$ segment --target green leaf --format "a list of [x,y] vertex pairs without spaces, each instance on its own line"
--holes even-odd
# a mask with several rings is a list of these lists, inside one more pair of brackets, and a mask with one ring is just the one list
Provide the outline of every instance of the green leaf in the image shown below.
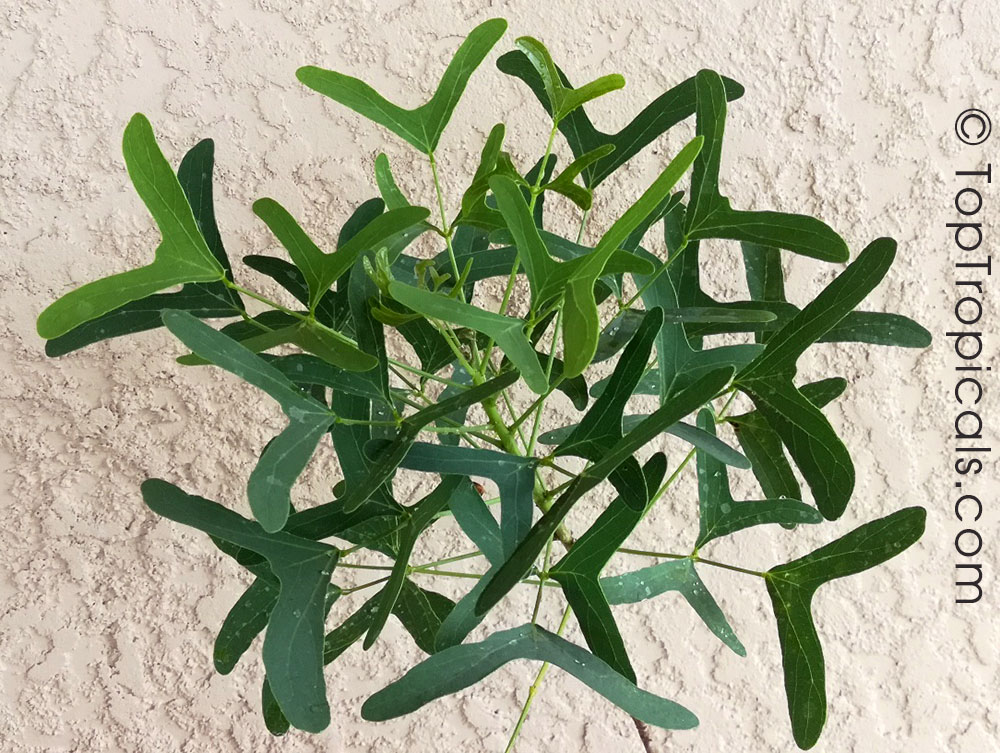
[[696,571],[693,561],[689,557],[663,562],[618,576],[601,578],[600,584],[609,604],[625,604],[638,602],[672,591],[678,591],[711,631],[726,645],[740,656],[746,657],[746,649],[735,634],[728,620]]
[[510,371],[452,397],[425,408],[409,416],[402,421],[394,438],[379,453],[377,458],[372,462],[366,475],[356,483],[352,483],[342,500],[343,509],[350,512],[356,509],[376,491],[391,475],[408,453],[421,429],[460,408],[482,402],[517,381],[517,372]]
[[162,236],[152,264],[89,283],[65,295],[46,308],[38,317],[37,333],[46,340],[63,335],[83,323],[169,287],[183,283],[220,281],[226,277],[226,269],[209,247],[198,226],[190,204],[174,172],[158,147],[151,126],[143,114],[135,114],[126,128],[123,139],[123,152],[128,171],[137,192],[156,222]]
[[538,394],[544,394],[548,388],[548,380],[535,352],[523,331],[525,324],[523,320],[493,313],[442,295],[394,281],[389,284],[389,293],[395,300],[425,316],[445,321],[483,333],[492,338],[520,372],[528,387]]
[[[697,455],[697,468],[700,514],[699,532],[695,545],[695,552],[711,541],[755,525],[770,524],[792,525],[823,522],[823,516],[814,508],[796,499],[780,498],[738,502],[734,500],[730,491],[728,473],[724,465],[706,453],[699,451]],[[715,436],[715,418],[710,410],[702,410],[698,417],[698,428]]]
[[[750,463],[755,477],[766,497],[799,499],[801,492],[797,479],[785,455],[780,436],[756,410],[745,414],[727,417],[726,421],[732,425],[735,434]],[[821,408],[841,394],[847,386],[846,380],[839,378],[832,378],[801,386],[800,391],[816,408]]]
[[868,245],[849,266],[809,303],[770,338],[764,352],[737,375],[737,381],[744,382],[784,373],[794,374],[797,360],[807,348],[826,334],[855,308],[878,284],[888,271],[895,257],[896,242],[889,238],[880,238]]
[[223,675],[230,673],[240,658],[244,654],[258,634],[264,630],[279,595],[278,585],[258,577],[241,596],[226,616],[215,643],[213,657],[216,670]]
[[649,724],[670,729],[690,729],[697,725],[697,717],[683,706],[641,690],[605,663],[585,650],[538,626],[525,625],[517,628],[496,632],[482,642],[454,646],[430,656],[397,680],[368,698],[362,707],[362,716],[368,721],[383,721],[409,713],[436,699],[471,686],[510,661],[520,659],[549,662],[565,670],[634,717]]
[[[435,592],[420,588],[407,578],[401,590],[393,612],[421,649],[430,654],[432,645],[427,642],[437,630],[437,626],[450,609],[451,600]],[[377,595],[366,602],[339,626],[327,634],[323,642],[323,664],[330,664],[362,637],[368,629],[378,601]],[[271,691],[269,682],[265,679],[262,690],[262,705],[266,726],[272,734],[281,735],[287,732],[289,725]]]
[[414,109],[405,109],[388,101],[367,84],[351,76],[311,66],[299,68],[296,75],[302,83],[390,130],[424,153],[433,152],[472,74],[506,30],[507,24],[503,19],[492,19],[477,26],[464,41],[449,64],[432,98],[424,104]]
[[912,348],[925,348],[931,345],[931,333],[918,323],[907,317],[894,313],[851,311],[840,322],[825,333],[817,342],[855,342],[878,345]]
[[560,172],[557,177],[542,187],[543,190],[552,190],[565,196],[575,203],[579,208],[585,211],[590,210],[592,203],[592,190],[575,183],[575,179],[588,167],[602,158],[614,151],[614,145],[606,144],[583,155],[576,159]]
[[437,514],[448,506],[450,499],[461,483],[468,484],[467,480],[460,476],[445,476],[435,489],[411,507],[406,509],[406,523],[400,537],[400,545],[388,580],[378,596],[378,602],[362,647],[367,650],[374,644],[395,606],[399,597],[409,570],[409,559],[418,537],[435,521]]
[[542,82],[549,104],[549,110],[556,125],[572,112],[587,102],[610,92],[624,87],[625,81],[621,75],[615,74],[604,76],[578,88],[565,86],[559,73],[546,48],[537,39],[525,36],[516,39],[516,45],[535,69]]
[[[752,300],[756,301],[785,302],[784,278],[779,249],[744,241],[741,246],[748,289]],[[769,334],[761,328],[755,331],[755,341],[765,343]]]
[[238,316],[242,312],[225,298],[206,290],[211,284],[194,283],[185,285],[182,290],[173,293],[155,294],[125,304],[92,320],[83,322],[64,334],[46,341],[45,352],[48,357],[58,357],[103,340],[155,329],[162,326],[162,312],[173,309],[184,310],[199,318],[220,318]]
[[[746,457],[714,435],[688,423],[681,421],[667,428],[665,432],[683,440],[724,464],[743,469],[747,469],[752,466]],[[563,443],[576,428],[578,424],[572,424],[541,434],[538,438],[539,443],[549,445]],[[622,417],[622,433],[629,432],[647,418],[649,414],[630,414]]]
[[[503,219],[487,199],[490,188],[489,183],[490,178],[495,175],[504,175],[521,184],[526,183],[513,167],[508,155],[501,151],[505,130],[504,124],[496,124],[490,132],[481,152],[480,160],[469,186],[462,196],[461,211],[452,224],[472,226],[488,231],[503,226]],[[464,267],[459,263],[459,270]]]
[[141,484],[144,502],[157,514],[220,538],[265,557],[280,582],[279,596],[272,611],[263,647],[263,659],[269,682],[283,713],[295,727],[316,733],[327,727],[330,719],[323,674],[323,635],[327,586],[339,554],[335,547],[300,538],[284,532],[268,533],[257,524],[209,500],[190,495],[163,480],[151,479]]
[[[694,350],[681,323],[664,322],[657,337],[656,345],[659,368],[649,371],[636,388],[636,394],[647,394],[654,385],[653,395],[658,392],[662,403],[706,372],[725,366],[741,369],[762,353],[763,347],[756,344],[742,344],[725,346],[704,350]],[[682,306],[682,271],[679,265],[683,258],[673,263],[655,279],[647,275],[633,275],[638,287],[645,288],[642,299],[647,309],[658,307],[668,310],[676,310]],[[675,254],[690,254],[694,249],[690,246],[683,250],[671,250],[667,260],[675,258]],[[654,255],[639,247],[636,255],[658,262]],[[605,385],[598,382],[591,391],[593,397],[602,393]]]
[[[573,609],[588,645],[595,655],[634,683],[636,679],[625,645],[599,581],[600,574],[610,559],[644,516],[645,509],[632,506],[620,495],[607,507],[593,524],[574,544],[568,553],[550,569],[550,574],[562,587],[564,597]],[[657,490],[666,472],[666,457],[661,453],[655,453],[642,468],[646,489]]]
[[430,210],[420,207],[404,207],[391,210],[374,218],[333,253],[327,255],[316,245],[287,211],[273,199],[265,198],[256,201],[253,206],[254,213],[263,220],[270,230],[286,249],[295,265],[301,270],[310,290],[309,311],[314,313],[320,300],[328,291],[331,285],[349,270],[363,251],[378,248],[390,238],[404,232],[427,218]]
[[[584,184],[592,190],[621,166],[658,137],[683,120],[694,114],[696,105],[696,90],[695,79],[691,78],[672,88],[652,101],[630,123],[614,134],[600,132],[593,125],[581,107],[559,121],[559,128],[577,158],[601,146],[610,144],[615,147],[613,152],[587,167],[583,172]],[[540,74],[521,50],[515,50],[501,56],[497,61],[497,66],[502,72],[519,78],[527,84],[548,113],[553,113]],[[745,89],[735,81],[724,79],[728,99],[734,100],[742,96]],[[563,86],[570,87],[568,80],[561,70],[557,72]]]
[[563,338],[565,373],[571,377],[581,373],[591,361],[596,351],[599,333],[599,318],[593,288],[613,251],[619,248],[636,228],[654,211],[693,162],[701,147],[701,140],[696,137],[683,148],[639,199],[622,215],[602,237],[593,253],[583,258],[566,281]]
[[345,291],[359,349],[375,358],[377,365],[374,370],[386,402],[391,405],[391,397],[388,372],[388,354],[385,341],[384,327],[372,314],[372,300],[379,300],[380,292],[373,279],[365,272],[364,263],[373,259],[370,253],[356,260],[345,284],[341,282],[337,287]]
[[483,554],[489,563],[500,562],[504,559],[503,535],[499,525],[481,496],[474,487],[470,486],[466,489],[460,489],[449,501],[449,507],[460,528]]
[[[418,586],[409,579],[405,579],[401,590],[393,608],[393,613],[398,619],[420,649],[426,653],[432,653],[436,650],[434,642],[442,623],[454,607],[454,602],[441,594]],[[461,486],[472,489],[467,483]],[[453,494],[452,499],[457,495]]]
[[799,392],[792,383],[798,359],[807,348],[825,334],[861,301],[884,277],[895,255],[895,242],[884,237],[871,243],[843,273],[769,339],[763,352],[736,375],[736,385],[751,398],[762,416],[781,438],[808,483],[820,512],[829,520],[842,516],[853,490],[855,475],[849,453],[821,411]]
[[797,560],[772,568],[765,577],[778,628],[789,714],[796,743],[801,749],[809,749],[817,742],[826,719],[825,661],[811,611],[812,599],[818,588],[831,580],[859,573],[882,563],[901,553],[920,538],[925,529],[926,511],[919,507],[910,507],[869,523]]
[[299,386],[308,385],[317,385],[348,393],[374,401],[385,401],[384,397],[372,370],[363,372],[347,371],[333,366],[328,362],[315,356],[304,354],[291,354],[283,356],[259,354],[263,360],[280,371],[290,381]]
[[[185,284],[179,292],[152,295],[127,303],[116,309],[79,325],[68,332],[45,343],[46,354],[51,357],[60,356],[99,341],[162,327],[162,311],[169,309],[185,310],[200,318],[219,318],[239,316],[245,311],[239,294],[221,282]],[[210,139],[203,139],[186,153],[177,171],[177,179],[193,212],[195,220],[209,248],[222,266],[231,281],[231,267],[216,223],[212,193],[212,178],[214,163],[214,142]]]
[[755,380],[748,384],[739,384],[739,388],[749,396],[760,414],[781,439],[809,486],[817,507],[826,519],[833,520],[842,515],[851,496],[855,480],[854,467],[847,449],[821,411],[815,406],[788,380],[771,378]]
[[574,455],[586,458],[595,462],[616,442],[622,439],[622,413],[637,384],[648,361],[654,340],[662,324],[662,310],[653,309],[647,312],[618,362],[606,388],[566,439],[553,451],[554,456]]
[[726,114],[726,92],[722,78],[712,70],[701,70],[696,77],[697,105],[696,133],[705,139],[705,145],[694,166],[690,194],[685,221],[685,234],[688,239],[725,238],[785,249],[825,261],[844,262],[849,258],[848,248],[842,238],[822,221],[809,216],[765,211],[741,211],[732,209],[728,199],[721,195],[719,188],[719,171]]
[[537,459],[491,450],[465,447],[435,445],[417,442],[413,444],[399,465],[404,468],[426,472],[487,477],[496,483],[500,495],[502,550],[503,556],[509,556],[527,533],[532,524],[534,478]]
[[661,433],[666,428],[700,407],[717,395],[729,381],[734,371],[730,368],[722,368],[705,375],[669,400],[604,453],[600,460],[586,468],[555,501],[551,507],[535,524],[510,558],[490,577],[476,604],[476,613],[482,615],[495,605],[526,575],[552,535],[578,500],[595,487],[635,452]]
[[560,294],[565,295],[563,338],[565,376],[572,378],[579,375],[591,362],[596,352],[600,330],[597,303],[594,297],[594,286],[613,254],[660,203],[693,162],[700,148],[700,142],[697,138],[685,146],[637,201],[606,232],[591,253],[568,262],[558,263],[550,255],[528,211],[522,195],[513,183],[503,178],[493,178],[490,184],[524,263],[532,290],[533,308],[537,308],[550,297]]
[[[263,255],[245,255],[242,261],[250,268],[273,279],[308,308],[310,296],[308,284],[298,267],[284,259]],[[328,291],[317,304],[315,314],[317,321],[334,328],[342,327],[348,315],[344,301],[332,291]]]
[[255,517],[268,532],[280,531],[288,517],[291,488],[313,453],[321,437],[336,418],[324,405],[308,397],[277,370],[242,345],[185,312],[168,311],[163,314],[164,324],[182,343],[199,356],[231,372],[267,393],[277,401],[289,419],[289,424],[265,449],[250,477],[247,490],[249,501]]
[[[472,264],[467,280],[473,282],[492,277],[508,276],[518,258],[517,246],[507,245],[491,248],[486,244],[463,251],[456,249],[456,260],[460,269],[464,269],[471,259]],[[612,253],[599,280],[599,285],[613,285],[613,276],[623,273],[638,273],[647,274],[653,271],[653,264],[627,251],[619,249]],[[594,249],[580,245],[539,228],[538,232],[551,256],[565,262],[592,253]],[[451,263],[446,250],[435,257],[435,270],[443,275],[451,270]],[[513,235],[505,227],[490,234],[489,239],[494,243],[507,244],[513,242]],[[556,288],[554,294],[561,291]]]

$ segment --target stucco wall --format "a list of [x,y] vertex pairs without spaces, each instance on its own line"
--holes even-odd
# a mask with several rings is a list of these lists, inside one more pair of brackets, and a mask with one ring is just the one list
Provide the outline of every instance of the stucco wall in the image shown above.
[[[355,3],[258,1],[5,0],[0,16],[0,194],[2,347],[0,477],[0,749],[15,751],[417,751],[501,750],[536,668],[518,662],[477,687],[395,722],[372,725],[359,720],[360,701],[418,659],[418,651],[395,623],[371,652],[353,648],[327,674],[335,723],[322,735],[269,738],[257,713],[261,667],[256,649],[229,678],[213,673],[213,635],[246,581],[204,538],[154,518],[137,497],[140,480],[157,475],[242,509],[244,482],[257,451],[280,423],[277,408],[225,374],[176,366],[177,346],[163,331],[101,344],[58,360],[46,360],[33,323],[43,305],[75,285],[148,260],[156,233],[127,180],[120,154],[120,133],[133,111],[145,112],[173,163],[200,137],[217,140],[217,205],[224,238],[233,259],[272,247],[265,230],[249,211],[254,198],[273,195],[311,228],[337,227],[352,204],[373,194],[373,157],[385,150],[414,199],[431,202],[428,173],[395,138],[297,84],[294,69],[308,62],[360,75],[397,101],[415,104],[427,96],[463,33],[485,17],[504,15],[511,28],[472,84],[442,142],[441,166],[452,201],[467,181],[488,127],[504,117],[514,154],[524,163],[538,155],[546,125],[526,90],[494,69],[491,62],[521,33],[541,37],[577,82],[619,70],[628,88],[590,107],[598,126],[614,131],[652,97],[705,66],[743,81],[748,94],[731,108],[722,181],[735,206],[817,213],[842,233],[855,252],[879,234],[900,240],[898,262],[867,305],[916,316],[938,337],[929,352],[822,346],[803,361],[803,374],[839,372],[852,378],[850,390],[829,412],[852,450],[858,470],[856,500],[842,520],[817,532],[741,534],[713,549],[718,558],[764,568],[903,505],[928,507],[928,533],[918,545],[883,569],[825,587],[815,602],[828,665],[829,720],[819,753],[926,753],[994,749],[998,738],[996,590],[975,607],[955,606],[949,387],[950,248],[947,230],[956,169],[980,167],[992,151],[959,146],[951,128],[959,110],[998,102],[1000,6],[987,0],[844,3],[735,0],[719,3],[546,2],[484,3],[448,0]],[[793,751],[783,695],[776,633],[764,589],[750,578],[709,570],[704,573],[749,651],[743,660],[719,644],[675,594],[619,611],[642,685],[688,704],[703,721],[694,733],[654,733],[660,751]],[[571,678],[553,671],[525,729],[519,750],[640,751],[630,719]],[[690,124],[634,160],[599,191],[591,239],[643,188],[690,134]],[[668,548],[688,543],[696,505],[690,474],[633,539],[639,547]],[[833,267],[798,258],[789,262],[789,291],[800,301],[832,277]],[[715,243],[709,286],[733,294],[739,281],[738,254]],[[295,495],[324,500],[334,474],[329,452],[317,458]],[[460,542],[444,528],[422,553],[462,551]],[[996,427],[997,391],[990,388],[982,406],[988,430]],[[986,187],[985,233],[995,235],[994,191]],[[996,529],[995,500],[988,500],[981,530]],[[982,561],[996,565],[995,543],[988,535]],[[511,601],[523,618],[531,594]],[[545,620],[555,621],[555,599],[548,599]]]

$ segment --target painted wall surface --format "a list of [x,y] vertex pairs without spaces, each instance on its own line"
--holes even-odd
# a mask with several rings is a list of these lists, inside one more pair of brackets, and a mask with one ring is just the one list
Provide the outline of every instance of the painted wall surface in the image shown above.
[[[621,71],[628,87],[588,108],[601,129],[614,131],[657,94],[706,66],[743,81],[748,94],[730,108],[722,187],[737,206],[817,214],[841,232],[855,252],[880,234],[900,240],[898,262],[865,307],[898,311],[921,320],[937,337],[924,353],[845,345],[814,348],[801,371],[850,376],[850,390],[828,411],[856,458],[856,500],[843,519],[816,532],[741,534],[714,547],[716,558],[764,568],[904,505],[926,505],[929,531],[918,545],[883,568],[824,588],[815,602],[828,665],[830,718],[819,753],[929,753],[995,749],[1000,733],[996,567],[997,500],[986,497],[982,520],[988,595],[975,608],[954,605],[953,426],[951,329],[955,252],[945,223],[954,219],[955,169],[977,169],[991,159],[992,147],[966,148],[953,135],[955,116],[966,107],[996,107],[1000,93],[1000,5],[990,0],[854,2],[728,0],[720,3],[546,2],[480,3],[463,0],[344,3],[276,0],[4,1],[0,10],[0,328],[0,506],[0,749],[14,751],[465,751],[502,749],[536,668],[517,662],[473,689],[394,722],[372,725],[359,720],[360,701],[419,659],[419,652],[394,621],[372,651],[353,648],[327,674],[335,722],[324,734],[269,738],[257,713],[262,672],[256,648],[229,678],[213,673],[213,635],[246,581],[204,538],[157,519],[140,503],[138,484],[155,475],[244,511],[244,484],[258,450],[282,423],[278,407],[218,370],[179,368],[177,344],[161,331],[97,345],[58,360],[46,360],[33,321],[43,306],[73,286],[148,261],[157,233],[128,182],[120,152],[121,131],[134,111],[147,113],[171,161],[203,136],[217,140],[217,204],[223,235],[232,258],[275,248],[249,207],[256,197],[275,196],[322,240],[330,240],[353,204],[374,194],[373,158],[385,150],[412,199],[431,206],[430,172],[399,140],[296,83],[295,68],[314,63],[358,75],[403,104],[424,101],[465,31],[489,16],[506,15],[511,29],[474,79],[441,143],[441,169],[452,204],[469,179],[488,128],[504,118],[515,158],[527,165],[544,147],[546,119],[526,89],[496,71],[491,62],[522,33],[540,37],[577,82]],[[743,660],[719,644],[675,594],[619,611],[642,685],[689,705],[703,720],[696,732],[653,734],[662,751],[791,751],[776,634],[764,588],[739,574],[704,573],[749,651]],[[640,751],[630,719],[565,674],[551,672],[526,727],[519,750]],[[593,240],[692,134],[690,122],[656,143],[600,188],[588,238]],[[634,546],[665,550],[687,546],[697,510],[690,473],[633,538]],[[743,290],[739,254],[732,244],[712,243],[704,251],[708,289],[731,297]],[[835,266],[789,258],[789,292],[801,302],[832,278]],[[325,501],[338,472],[329,450],[317,455],[295,497]],[[445,526],[418,553],[424,559],[464,551],[461,538]],[[997,237],[999,178],[983,189],[986,246]],[[999,389],[990,381],[980,409],[995,434]],[[533,593],[513,598],[510,625],[525,618]],[[989,350],[997,320],[988,304],[983,326]],[[258,275],[241,267],[243,278],[280,296]],[[542,608],[546,625],[558,620],[556,598]],[[569,523],[581,530],[597,503]],[[733,491],[754,493],[744,478]],[[553,427],[569,413],[550,412]]]

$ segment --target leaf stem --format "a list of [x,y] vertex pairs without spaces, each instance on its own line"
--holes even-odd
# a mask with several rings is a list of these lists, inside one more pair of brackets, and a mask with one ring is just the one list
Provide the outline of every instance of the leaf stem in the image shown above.
[[[532,703],[542,684],[550,666],[550,662],[544,662],[540,668],[531,686],[517,722],[505,749],[505,753],[513,753],[514,747],[529,713]],[[571,608],[567,605],[556,633],[560,637],[564,632],[568,623],[569,617],[572,612]]]

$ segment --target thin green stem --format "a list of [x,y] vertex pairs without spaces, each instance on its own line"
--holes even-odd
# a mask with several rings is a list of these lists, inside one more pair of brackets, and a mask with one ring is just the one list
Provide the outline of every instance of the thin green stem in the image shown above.
[[531,620],[531,624],[536,624],[541,605],[544,590],[543,586],[549,577],[548,573],[553,539],[550,537],[547,541],[543,558],[543,566],[539,576],[540,585],[536,594]]
[[[550,662],[544,662],[540,668],[531,686],[517,722],[505,749],[505,753],[513,753],[514,747],[529,713],[533,701],[538,692],[550,666]],[[561,622],[555,634],[560,636],[564,633],[569,621],[569,617],[572,611],[568,605],[564,611]]]
[[[540,164],[539,171],[534,185],[531,190],[531,196],[529,204],[529,214],[532,214],[537,201],[546,167],[553,148],[555,136],[558,130],[558,126],[555,122],[550,131],[544,155]],[[512,269],[507,281],[498,313],[502,315],[506,314],[520,267],[520,257],[516,256]],[[479,368],[484,370],[490,361],[495,343],[490,337]]]
[[420,566],[424,568],[438,566],[480,557],[484,556],[483,553],[477,550],[473,552],[463,554],[437,560]]
[[344,595],[363,590],[385,582],[389,580],[389,576],[387,576],[358,586],[342,589],[341,592]]
[[590,214],[590,209],[588,209],[583,212],[580,225],[578,231],[576,242],[578,245],[581,244]]
[[677,251],[666,260],[650,277],[638,290],[630,299],[620,306],[620,311],[629,309],[634,302],[639,299],[644,292],[673,264],[685,249],[687,245],[687,240],[685,239]]
[[690,559],[694,562],[760,577],[767,577],[764,572],[758,571],[703,558],[697,555],[652,551],[621,547],[616,550],[619,553],[665,559]]
[[[553,330],[549,356],[546,371],[546,381],[550,383],[553,366],[555,361],[555,352],[558,340],[558,336],[561,330],[563,310],[561,306],[557,311]],[[531,432],[530,440],[526,447],[526,454],[530,456],[534,451],[538,437],[545,405],[544,397],[538,404],[535,415]],[[547,391],[546,396],[551,394],[553,387]]]

